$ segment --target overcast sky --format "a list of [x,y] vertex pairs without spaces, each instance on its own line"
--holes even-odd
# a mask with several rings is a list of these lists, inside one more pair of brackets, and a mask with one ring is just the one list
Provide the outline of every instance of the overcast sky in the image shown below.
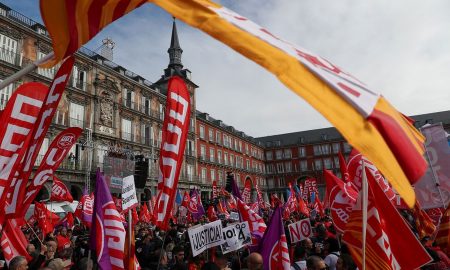
[[[346,70],[365,83],[372,89],[383,94],[398,110],[408,115],[450,110],[450,1],[387,0],[369,1],[345,0],[338,1],[328,0],[305,0],[301,1],[283,0],[264,1],[258,0],[236,1],[220,1],[223,5],[261,25],[276,35],[322,56]],[[208,113],[213,117],[250,135],[255,137],[328,127],[329,123],[309,105],[279,82],[273,75],[200,31],[178,22],[178,32],[181,46],[183,50],[182,62],[192,73],[192,80],[200,87],[197,91],[197,109]],[[115,41],[114,61],[153,82],[159,79],[168,64],[167,50],[170,40],[172,20],[170,15],[150,4],[146,5],[109,26],[86,46],[91,49],[99,47],[103,38],[110,37]],[[40,22],[37,0],[0,0],[11,7]]]

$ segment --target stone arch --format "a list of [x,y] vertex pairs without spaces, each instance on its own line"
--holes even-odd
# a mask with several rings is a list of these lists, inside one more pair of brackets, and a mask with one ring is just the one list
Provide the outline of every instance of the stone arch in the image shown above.
[[79,185],[72,184],[70,190],[71,196],[72,194],[73,199],[79,201],[81,198],[83,193],[81,187],[77,186]]

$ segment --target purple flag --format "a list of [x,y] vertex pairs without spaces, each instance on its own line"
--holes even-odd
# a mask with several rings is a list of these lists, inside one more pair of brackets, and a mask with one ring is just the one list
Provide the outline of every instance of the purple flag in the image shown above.
[[429,125],[421,128],[422,133],[426,136],[425,149],[426,147],[426,156],[428,163],[428,169],[423,177],[414,185],[417,198],[422,208],[424,209],[440,207],[445,207],[450,201],[450,148],[447,143],[446,133],[441,123],[437,124]]
[[262,256],[264,261],[264,270],[275,270],[277,269],[290,270],[290,263],[289,252],[285,232],[283,225],[282,218],[282,209],[279,205],[277,207],[272,215],[268,228],[266,229],[263,237],[259,244],[259,252]]
[[232,195],[233,195],[237,198],[238,198],[243,201],[245,201],[242,198],[239,188],[235,180],[233,175],[231,175],[231,177],[230,181],[231,179]]
[[188,206],[188,210],[191,212],[192,216],[195,220],[199,220],[204,214],[205,216],[205,211],[201,201],[201,198],[199,192],[195,189],[190,191],[190,201]]
[[99,268],[103,270],[115,270],[124,269],[124,264],[123,260],[124,256],[125,238],[126,233],[123,225],[121,221],[121,217],[117,210],[108,187],[101,172],[97,170],[94,207],[94,217],[91,230],[91,249],[95,251]]

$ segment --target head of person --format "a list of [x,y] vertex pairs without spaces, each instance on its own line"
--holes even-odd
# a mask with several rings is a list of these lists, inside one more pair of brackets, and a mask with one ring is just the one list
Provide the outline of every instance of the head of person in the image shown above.
[[313,248],[313,243],[311,239],[309,238],[305,238],[305,239],[301,241],[301,246],[303,246],[307,252],[310,252]]
[[67,236],[67,228],[63,227],[60,232],[60,235],[65,236]]
[[262,270],[263,268],[263,260],[262,255],[256,252],[252,252],[247,258],[247,265],[249,270]]
[[64,264],[62,259],[60,258],[56,258],[49,261],[48,260],[47,267],[53,270],[63,270],[64,268]]
[[172,251],[172,255],[176,263],[185,261],[185,254],[184,247],[180,245],[178,245],[174,247]]
[[28,244],[26,249],[28,254],[31,255],[35,253],[36,249],[34,245],[35,244]]
[[309,270],[328,270],[328,266],[327,266],[322,258],[318,256],[313,255],[313,256],[308,257],[307,262],[306,260],[307,268]]
[[349,254],[341,254],[338,259],[336,265],[336,270],[356,270],[357,268],[357,267],[352,258]]
[[302,246],[296,246],[294,252],[294,261],[298,261],[303,260],[306,258],[306,249]]
[[23,256],[16,256],[10,261],[9,268],[11,270],[27,270],[28,268],[28,264],[26,258]]
[[324,249],[328,251],[328,253],[337,252],[340,250],[339,243],[337,239],[333,238],[327,238],[324,243]]
[[218,251],[217,250],[216,255],[215,262],[219,268],[220,269],[225,269],[228,265],[228,259],[222,252]]

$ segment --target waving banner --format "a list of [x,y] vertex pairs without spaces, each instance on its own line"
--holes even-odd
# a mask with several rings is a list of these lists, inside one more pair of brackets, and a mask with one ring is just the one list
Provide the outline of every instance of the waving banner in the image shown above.
[[174,76],[168,81],[168,90],[165,117],[162,129],[162,138],[159,162],[160,170],[158,185],[158,194],[154,211],[155,225],[164,230],[167,229],[168,223],[171,216],[171,210],[175,199],[180,171],[183,160],[183,156],[188,132],[191,107],[190,104],[190,95],[183,80],[179,77]]
[[78,138],[82,133],[82,129],[77,127],[71,127],[73,128],[68,128],[61,132],[52,142],[44,157],[42,162],[29,186],[27,187],[27,191],[24,198],[21,202],[24,213],[37,195],[40,190],[47,180],[51,177],[67,155],[71,148],[76,142]]
[[1,247],[3,252],[4,258],[8,265],[13,258],[17,256],[25,256],[28,262],[32,260],[31,256],[28,254],[27,249],[28,241],[20,228],[17,223],[16,219],[8,219],[5,223],[4,228],[0,227],[2,231],[1,240]]
[[222,230],[223,232],[224,242],[221,246],[222,252],[224,254],[237,250],[251,243],[251,235],[248,222],[241,222],[239,223],[234,223],[228,226]]
[[28,147],[25,147],[27,152],[19,170],[19,176],[14,179],[11,183],[8,195],[8,206],[6,209],[7,216],[21,217],[27,209],[27,205],[23,204],[27,188],[27,184],[42,143],[46,136],[54,115],[56,113],[57,107],[60,101],[73,67],[74,62],[74,58],[70,57],[64,62],[58,70],[48,90],[41,109],[31,133],[31,141]]
[[258,184],[256,184],[255,187],[257,193],[257,197],[259,206],[260,209],[264,209],[266,208],[262,194],[261,190],[260,189]]
[[222,224],[220,220],[216,220],[216,221],[202,225],[195,226],[188,229],[188,233],[192,251],[192,255],[195,257],[196,256],[205,250],[212,247],[220,245],[224,242],[222,230]]
[[50,200],[53,201],[62,201],[73,202],[73,198],[69,190],[63,182],[58,179],[54,174],[53,176],[53,182],[51,196]]
[[77,208],[75,212],[75,216],[85,225],[90,228],[92,223],[93,210],[94,204],[94,195],[90,196],[87,192],[87,190],[85,189],[81,198],[77,206]]
[[[0,129],[0,203],[1,207],[0,210],[3,212],[9,189],[12,184],[16,182],[19,166],[29,146],[30,140],[32,139],[31,135],[36,123],[45,98],[48,92],[48,88],[42,84],[33,82],[24,84],[14,91],[5,108],[1,114]],[[0,214],[0,221],[4,219],[4,214]]]
[[251,200],[251,181],[248,177],[245,182],[245,185],[241,197],[242,195],[242,200],[247,204],[249,204]]
[[195,220],[199,220],[204,214],[205,216],[205,211],[201,201],[201,199],[200,195],[197,190],[193,190],[191,193],[189,202],[187,206],[187,208],[192,215],[192,216]]
[[217,185],[217,181],[214,180],[212,184],[212,199],[214,199],[218,197],[219,189],[218,191]]

